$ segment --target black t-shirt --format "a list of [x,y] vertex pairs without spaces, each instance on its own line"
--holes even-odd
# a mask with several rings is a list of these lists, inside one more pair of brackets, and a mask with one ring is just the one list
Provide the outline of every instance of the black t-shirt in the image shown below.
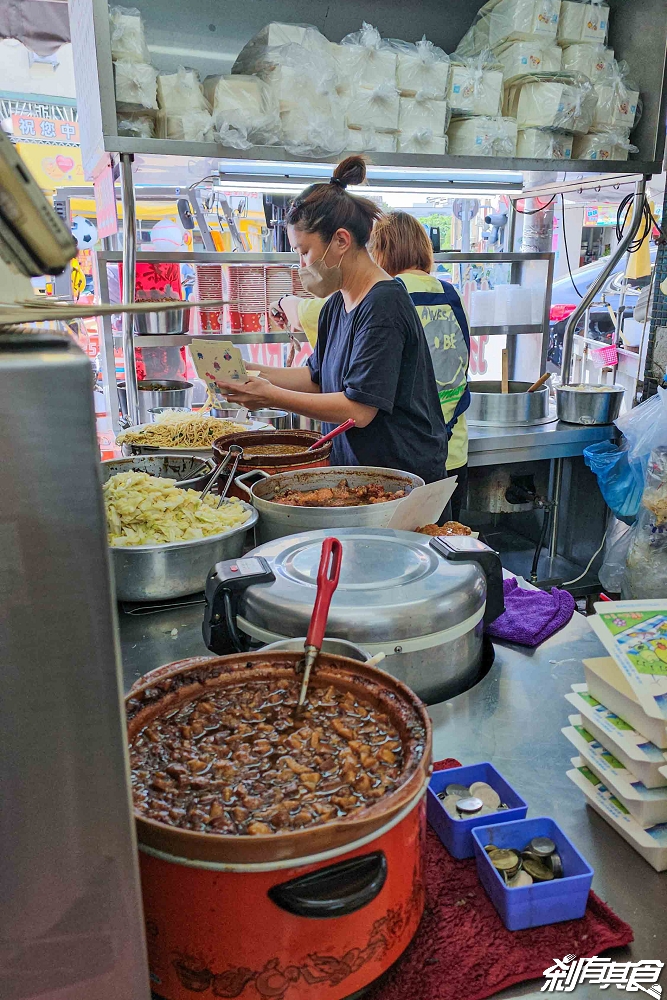
[[[379,412],[367,427],[353,429],[332,440],[331,465],[365,465],[404,470],[420,476],[428,483],[444,478],[447,453],[447,435],[429,350],[421,322],[406,290],[399,282],[392,280],[375,284],[359,304],[347,314],[341,292],[334,294],[324,306],[319,319],[317,346],[308,361],[312,380],[320,385],[322,393],[344,392],[349,399],[377,408]],[[325,424],[327,432],[336,425]]]

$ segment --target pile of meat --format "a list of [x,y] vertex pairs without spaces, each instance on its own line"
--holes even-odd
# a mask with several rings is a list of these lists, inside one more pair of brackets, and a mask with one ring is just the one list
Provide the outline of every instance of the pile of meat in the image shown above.
[[429,524],[423,526],[416,529],[416,532],[436,537],[439,536],[451,536],[456,535],[467,536],[471,535],[471,529],[467,526],[457,521],[446,521],[443,525]]
[[343,507],[369,505],[401,499],[407,495],[407,490],[399,490],[393,493],[386,491],[382,485],[376,484],[371,484],[354,487],[350,487],[345,479],[340,481],[337,487],[330,488],[326,487],[308,491],[286,490],[276,494],[273,498],[273,502],[285,505],[290,505],[312,507]]
[[144,727],[131,746],[132,783],[135,809],[142,815],[173,826],[217,834],[272,834],[341,819],[396,788],[402,770],[403,752],[400,735],[387,716],[368,703],[360,702],[353,693],[331,687],[310,687],[306,709],[296,720],[294,716],[300,680],[279,682],[261,681],[208,693]]

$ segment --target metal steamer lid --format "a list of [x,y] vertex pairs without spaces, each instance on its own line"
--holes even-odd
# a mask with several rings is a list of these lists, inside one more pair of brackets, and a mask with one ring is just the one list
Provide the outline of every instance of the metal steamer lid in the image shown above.
[[316,592],[316,580],[323,538],[334,534],[343,544],[341,577],[330,608],[327,630],[328,634],[363,644],[412,639],[433,635],[468,623],[470,629],[482,618],[486,599],[486,577],[476,562],[451,563],[432,549],[429,536],[383,528],[349,528],[306,532],[270,541],[253,550],[252,555],[264,557],[270,564],[276,581],[249,587],[242,595],[238,607],[239,626],[261,639],[260,631],[280,636],[299,636],[307,633]]

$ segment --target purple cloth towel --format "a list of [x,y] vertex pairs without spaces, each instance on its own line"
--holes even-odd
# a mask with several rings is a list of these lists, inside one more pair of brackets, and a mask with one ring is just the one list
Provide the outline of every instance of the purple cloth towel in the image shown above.
[[550,593],[540,590],[524,590],[519,587],[515,578],[505,579],[503,586],[506,611],[487,627],[487,633],[491,636],[519,644],[532,647],[537,646],[569,622],[575,610],[575,601],[569,592],[553,587]]

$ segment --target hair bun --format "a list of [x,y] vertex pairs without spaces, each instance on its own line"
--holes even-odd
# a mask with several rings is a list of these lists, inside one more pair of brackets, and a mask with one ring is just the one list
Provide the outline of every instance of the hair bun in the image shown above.
[[353,155],[342,161],[335,169],[332,177],[330,183],[340,185],[344,190],[348,185],[357,186],[362,184],[366,177],[366,163],[363,157],[358,155]]

